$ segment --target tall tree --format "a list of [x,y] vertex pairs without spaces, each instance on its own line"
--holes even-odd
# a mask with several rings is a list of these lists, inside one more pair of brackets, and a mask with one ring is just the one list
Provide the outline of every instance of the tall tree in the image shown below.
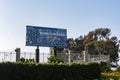
[[94,31],[89,32],[85,39],[83,43],[84,43],[85,49],[87,49],[89,54],[101,54],[108,55],[109,53],[110,57],[111,62],[112,61],[116,61],[118,57],[119,45],[119,41],[116,36],[110,38],[111,30],[107,28],[97,28],[99,29],[95,29]]
[[84,49],[83,40],[84,42],[85,36],[80,36],[80,37],[73,39],[74,38],[69,38],[68,41],[68,47],[66,48],[68,48],[74,52],[79,52],[79,53],[83,51]]

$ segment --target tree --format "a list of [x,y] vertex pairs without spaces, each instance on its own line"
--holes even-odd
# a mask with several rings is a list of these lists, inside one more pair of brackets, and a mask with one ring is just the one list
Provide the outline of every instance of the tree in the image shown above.
[[[79,52],[80,53],[84,50],[85,50],[90,54],[99,55],[97,54],[110,55],[110,60],[113,61],[117,61],[118,55],[119,50],[120,52],[119,47],[119,45],[120,41],[118,40],[116,36],[112,36],[111,38],[110,34],[111,36],[111,30],[107,28],[99,28],[97,29],[96,29],[92,31],[91,31],[85,36],[81,36],[77,38],[73,39],[74,38],[69,38],[67,41],[68,45],[67,48],[71,50],[73,51],[71,52],[77,53]],[[64,49],[60,49],[60,51],[62,50]]]
[[86,37],[86,39],[84,41],[84,45],[90,42],[95,41],[107,40],[109,37],[111,33],[111,30],[107,28],[99,28],[97,29],[93,30],[95,31],[90,31]]
[[71,50],[73,51],[71,52],[76,52],[74,53],[79,52],[80,53],[81,52],[85,49],[84,48],[83,42],[85,38],[85,36],[80,36],[80,37],[73,39],[74,38],[70,38],[67,40],[68,46],[67,48]]
[[[105,54],[107,54],[107,51],[110,54],[111,61],[114,61],[115,62],[118,59],[118,52],[119,52],[119,41],[118,41],[117,37],[113,37],[111,38],[105,42],[105,50],[104,50]],[[106,51],[106,52],[105,51]]]
[[71,50],[75,47],[75,43],[73,39],[74,38],[71,38],[67,39],[68,46],[66,47]]
[[94,31],[89,32],[85,39],[83,43],[85,47],[85,49],[87,49],[89,54],[101,54],[108,55],[109,53],[110,57],[111,62],[112,61],[116,61],[118,57],[119,45],[119,41],[116,36],[110,38],[111,30],[107,28],[97,28],[99,29],[95,29]]

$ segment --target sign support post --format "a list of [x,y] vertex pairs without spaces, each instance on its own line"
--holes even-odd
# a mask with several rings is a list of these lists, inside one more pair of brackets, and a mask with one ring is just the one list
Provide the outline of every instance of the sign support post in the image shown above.
[[57,49],[55,45],[54,50],[54,56],[57,57]]
[[35,59],[36,63],[39,63],[39,46],[37,46],[35,58],[36,60]]

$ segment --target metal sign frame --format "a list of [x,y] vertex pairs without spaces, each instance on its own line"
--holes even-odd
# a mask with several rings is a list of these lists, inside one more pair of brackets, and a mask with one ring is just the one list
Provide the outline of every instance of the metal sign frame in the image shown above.
[[26,26],[26,46],[39,46],[50,47],[54,47],[63,48],[67,47],[67,30],[65,29],[54,28],[44,27],[30,26]]

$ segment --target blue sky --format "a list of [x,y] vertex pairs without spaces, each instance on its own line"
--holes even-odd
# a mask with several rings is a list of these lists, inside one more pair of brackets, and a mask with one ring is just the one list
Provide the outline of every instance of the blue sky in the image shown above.
[[[120,0],[0,0],[0,51],[14,51],[14,49],[18,47],[21,48],[22,51],[29,52],[34,52],[36,47],[31,47],[25,46],[26,29],[26,25],[42,26],[49,27],[59,28],[63,28],[67,29],[67,34],[68,38],[76,38],[80,36],[81,35],[85,35],[90,31],[94,30],[98,28],[110,28],[112,33],[111,35],[113,36],[117,36],[119,40],[120,38],[120,26],[119,28],[120,22]],[[47,47],[40,47],[40,51],[43,52],[49,52],[49,48]]]

